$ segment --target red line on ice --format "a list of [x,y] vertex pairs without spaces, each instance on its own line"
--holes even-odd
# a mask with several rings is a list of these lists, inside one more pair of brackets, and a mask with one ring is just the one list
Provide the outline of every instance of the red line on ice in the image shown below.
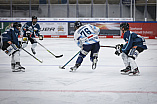
[[38,90],[24,89],[0,89],[1,93],[3,91],[17,91],[30,92],[87,92],[100,93],[150,93],[157,94],[157,91],[105,91],[101,90],[103,91],[99,90]]

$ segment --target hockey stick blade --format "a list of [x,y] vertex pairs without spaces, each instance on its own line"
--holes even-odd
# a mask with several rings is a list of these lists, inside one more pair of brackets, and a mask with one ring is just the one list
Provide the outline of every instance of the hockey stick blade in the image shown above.
[[65,64],[61,67],[60,65],[59,68],[61,69],[65,69],[65,66],[75,58],[80,52],[81,51],[77,52],[78,53],[74,55],[76,56],[74,56]]
[[64,55],[61,55],[57,56],[54,57],[59,58],[63,56]]
[[37,60],[41,63],[43,63],[43,60]]
[[64,66],[59,66],[60,69],[65,69]]

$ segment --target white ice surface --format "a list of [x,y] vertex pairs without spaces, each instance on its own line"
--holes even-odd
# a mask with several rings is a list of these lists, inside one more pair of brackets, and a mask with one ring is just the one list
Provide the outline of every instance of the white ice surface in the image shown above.
[[[121,57],[116,56],[114,53],[115,50],[111,48],[107,48],[101,47],[99,54],[99,58],[98,65],[96,70],[91,70],[91,63],[88,55],[84,60],[81,67],[77,71],[73,73],[69,72],[69,68],[75,64],[77,57],[73,60],[65,67],[67,69],[59,69],[59,66],[62,66],[79,51],[79,49],[73,40],[64,38],[60,39],[50,38],[52,39],[45,39],[42,41],[37,40],[55,54],[58,55],[62,54],[65,55],[61,58],[56,58],[49,54],[45,49],[38,45],[36,48],[36,57],[43,60],[43,63],[40,63],[23,51],[21,51],[21,64],[26,68],[26,72],[20,72],[16,73],[11,72],[10,61],[11,57],[7,56],[4,52],[0,50],[0,104],[157,104],[157,40],[146,40],[149,49],[140,54],[136,61],[139,67],[141,74],[140,76],[135,76],[121,75],[120,70],[124,68],[124,66]],[[109,45],[113,46],[119,43],[124,43],[123,39],[101,39],[101,45]],[[29,44],[25,49],[31,52],[30,48],[32,44]]]

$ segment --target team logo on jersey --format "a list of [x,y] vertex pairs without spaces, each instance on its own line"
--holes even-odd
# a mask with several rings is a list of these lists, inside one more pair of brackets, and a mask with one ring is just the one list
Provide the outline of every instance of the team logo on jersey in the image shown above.
[[62,26],[58,26],[58,31],[64,31],[64,27]]

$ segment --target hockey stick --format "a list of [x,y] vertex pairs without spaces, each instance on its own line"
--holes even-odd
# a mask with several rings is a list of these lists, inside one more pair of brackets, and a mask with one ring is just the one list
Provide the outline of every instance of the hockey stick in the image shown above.
[[50,51],[40,43],[34,39],[32,37],[32,39],[38,43],[38,44],[44,48],[50,53],[57,58],[59,58],[63,56],[63,54],[58,56],[57,56]]
[[23,50],[34,58],[41,63],[42,63],[44,62],[40,60],[33,55],[23,48],[20,48]]
[[114,46],[99,46],[101,47],[105,47],[112,48],[117,48]]
[[65,66],[72,60],[81,52],[79,51],[80,52],[76,52],[78,53],[74,55],[65,65],[61,66],[58,67],[61,69],[65,69]]

